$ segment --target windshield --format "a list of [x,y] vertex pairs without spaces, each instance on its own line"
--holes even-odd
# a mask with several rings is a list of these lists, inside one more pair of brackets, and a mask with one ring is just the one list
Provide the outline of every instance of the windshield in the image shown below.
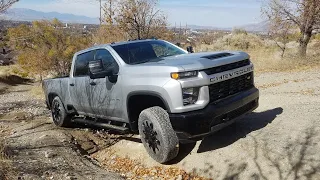
[[127,64],[139,64],[152,61],[160,61],[161,57],[165,57],[178,55],[183,54],[187,54],[186,52],[166,42],[158,40],[153,40],[155,41],[148,41],[132,43],[125,44],[121,45],[116,45],[112,47]]

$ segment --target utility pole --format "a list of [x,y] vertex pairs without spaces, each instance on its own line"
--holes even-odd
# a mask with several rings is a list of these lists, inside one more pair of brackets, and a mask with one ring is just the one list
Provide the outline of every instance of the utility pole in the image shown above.
[[187,32],[187,28],[188,26],[186,22],[185,34],[186,36]]
[[180,22],[179,35],[179,41],[181,41],[181,22]]
[[102,23],[102,0],[98,0],[100,1],[100,27]]

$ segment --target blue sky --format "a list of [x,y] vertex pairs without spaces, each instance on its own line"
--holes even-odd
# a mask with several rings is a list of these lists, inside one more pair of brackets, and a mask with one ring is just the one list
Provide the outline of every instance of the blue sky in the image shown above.
[[[188,24],[205,26],[226,27],[231,27],[260,22],[262,22],[260,8],[261,10],[261,0],[159,0],[159,8],[166,14],[171,25],[183,23],[182,25]],[[99,17],[99,6],[97,0],[21,0],[13,6],[19,8],[27,8],[46,12],[50,12],[54,11],[62,13],[69,13],[79,15],[83,15],[91,17]]]

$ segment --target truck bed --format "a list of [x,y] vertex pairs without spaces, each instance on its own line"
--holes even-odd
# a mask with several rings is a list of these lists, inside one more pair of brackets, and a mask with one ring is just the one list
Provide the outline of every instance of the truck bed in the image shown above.
[[67,101],[68,103],[69,97],[68,93],[69,85],[69,77],[59,77],[61,78],[57,78],[47,79],[43,80],[42,86],[46,97],[46,102],[49,108],[52,105],[50,104],[52,99],[50,98],[53,96],[59,96],[63,103],[66,104]]

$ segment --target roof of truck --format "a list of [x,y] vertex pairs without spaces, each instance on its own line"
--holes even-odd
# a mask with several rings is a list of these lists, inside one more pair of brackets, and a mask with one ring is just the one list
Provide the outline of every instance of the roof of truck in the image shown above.
[[117,42],[106,44],[101,44],[90,47],[77,52],[76,55],[84,53],[88,51],[93,50],[99,48],[103,48],[107,46],[112,46],[110,47],[121,45],[134,43],[141,42],[152,41],[157,40],[159,39],[142,39],[140,40],[131,40],[119,42]]
[[159,40],[157,39],[143,39],[141,40],[132,40],[119,42],[115,42],[108,45],[112,46],[116,46],[126,44],[128,44],[140,42],[150,41]]

